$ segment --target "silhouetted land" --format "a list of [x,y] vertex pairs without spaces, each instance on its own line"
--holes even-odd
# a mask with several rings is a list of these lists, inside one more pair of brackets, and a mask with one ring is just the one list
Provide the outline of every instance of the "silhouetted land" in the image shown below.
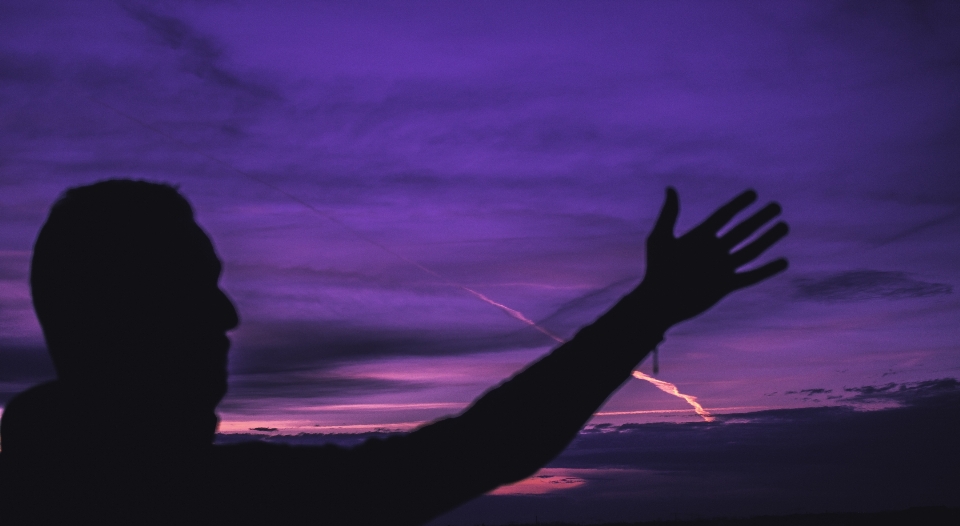
[[[780,516],[760,516],[748,518],[718,518],[687,520],[664,520],[640,522],[628,522],[594,523],[589,526],[866,526],[887,525],[932,526],[952,526],[960,524],[960,508],[946,507],[917,507],[904,510],[866,513],[838,513],[796,514]],[[537,523],[508,523],[512,526],[578,526],[579,523],[553,522],[541,522]]]

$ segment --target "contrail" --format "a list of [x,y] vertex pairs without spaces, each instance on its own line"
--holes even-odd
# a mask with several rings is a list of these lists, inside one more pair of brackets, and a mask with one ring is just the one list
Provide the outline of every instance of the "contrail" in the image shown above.
[[678,389],[674,384],[651,377],[636,369],[632,374],[635,378],[647,381],[653,384],[658,388],[667,393],[683,399],[694,408],[695,412],[708,422],[712,422],[715,418],[698,403],[695,396],[680,393]]
[[493,300],[481,293],[464,285],[449,279],[435,271],[397,252],[383,244],[348,225],[329,213],[316,207],[308,202],[272,183],[242,170],[223,160],[196,148],[185,142],[142,120],[96,98],[88,97],[94,102],[123,117],[158,134],[182,147],[253,181],[268,187],[341,227],[366,242],[417,268],[449,285],[460,289],[544,334],[559,343],[565,343],[565,340],[557,336],[524,315],[520,312]]
[[520,312],[510,308],[487,297],[481,293],[462,285],[456,284],[457,286],[481,300],[491,305],[500,309],[512,317],[522,322],[527,324],[542,333],[559,343],[566,343],[566,341],[550,332],[525,316]]

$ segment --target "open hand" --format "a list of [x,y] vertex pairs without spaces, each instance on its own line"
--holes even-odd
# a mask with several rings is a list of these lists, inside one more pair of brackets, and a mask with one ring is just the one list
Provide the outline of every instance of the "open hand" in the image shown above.
[[780,206],[772,202],[719,237],[718,233],[739,212],[756,200],[757,194],[751,190],[747,190],[720,208],[700,224],[679,238],[675,237],[674,230],[679,211],[679,203],[676,189],[668,188],[665,202],[653,230],[647,240],[647,268],[642,287],[651,295],[658,312],[669,325],[691,318],[705,311],[731,292],[757,283],[787,269],[787,260],[781,258],[751,270],[738,273],[737,269],[751,262],[788,233],[788,225],[779,221],[751,242],[733,252],[734,248],[757,232],[782,212]]

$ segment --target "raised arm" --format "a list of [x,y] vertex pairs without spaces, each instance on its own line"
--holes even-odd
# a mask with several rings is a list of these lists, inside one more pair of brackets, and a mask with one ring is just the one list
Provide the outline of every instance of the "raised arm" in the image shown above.
[[430,424],[404,437],[368,443],[354,451],[359,455],[372,455],[384,481],[380,493],[400,524],[415,524],[431,518],[487,491],[529,476],[561,452],[611,393],[627,379],[635,366],[662,340],[665,331],[674,324],[702,313],[732,291],[752,285],[788,268],[783,258],[745,272],[737,272],[788,233],[788,226],[780,221],[741,248],[732,250],[760,231],[780,213],[780,205],[771,203],[721,235],[717,233],[758,197],[748,190],[717,210],[701,224],[677,239],[673,231],[680,207],[676,191],[668,187],[665,204],[647,241],[647,272],[641,284],[595,322],[579,331],[575,337],[482,397],[461,415]]
[[[486,393],[461,415],[435,422],[407,435],[370,441],[347,452],[334,447],[291,450],[303,469],[281,471],[290,484],[276,487],[276,501],[303,505],[301,518],[323,516],[329,524],[420,524],[498,486],[527,478],[561,452],[611,393],[629,377],[634,367],[663,339],[664,332],[672,325],[700,314],[731,292],[763,280],[787,268],[787,261],[780,259],[743,273],[736,270],[750,263],[787,233],[786,223],[778,222],[740,249],[732,250],[760,231],[780,213],[780,206],[772,202],[722,235],[717,233],[757,198],[753,191],[744,192],[722,207],[694,229],[678,238],[673,233],[680,206],[676,192],[671,187],[655,226],[647,240],[647,271],[642,283],[596,321],[578,332],[575,337],[499,386]],[[270,467],[288,456],[275,450],[261,460]],[[320,509],[315,507],[317,490],[322,493]]]

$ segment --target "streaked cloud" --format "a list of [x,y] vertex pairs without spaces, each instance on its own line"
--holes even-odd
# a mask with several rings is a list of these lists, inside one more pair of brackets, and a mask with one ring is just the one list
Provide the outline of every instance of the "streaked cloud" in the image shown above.
[[183,20],[174,16],[164,15],[150,9],[144,4],[127,3],[121,4],[128,13],[158,37],[161,43],[179,55],[181,70],[196,76],[205,81],[227,89],[239,91],[257,97],[273,98],[278,97],[269,88],[244,79],[226,69],[222,64],[223,52],[210,36],[198,32]]
[[841,272],[818,278],[795,278],[793,281],[797,298],[820,301],[860,301],[874,299],[893,299],[927,297],[952,293],[953,287],[948,284],[922,281],[911,277],[906,272],[866,270],[853,270]]

